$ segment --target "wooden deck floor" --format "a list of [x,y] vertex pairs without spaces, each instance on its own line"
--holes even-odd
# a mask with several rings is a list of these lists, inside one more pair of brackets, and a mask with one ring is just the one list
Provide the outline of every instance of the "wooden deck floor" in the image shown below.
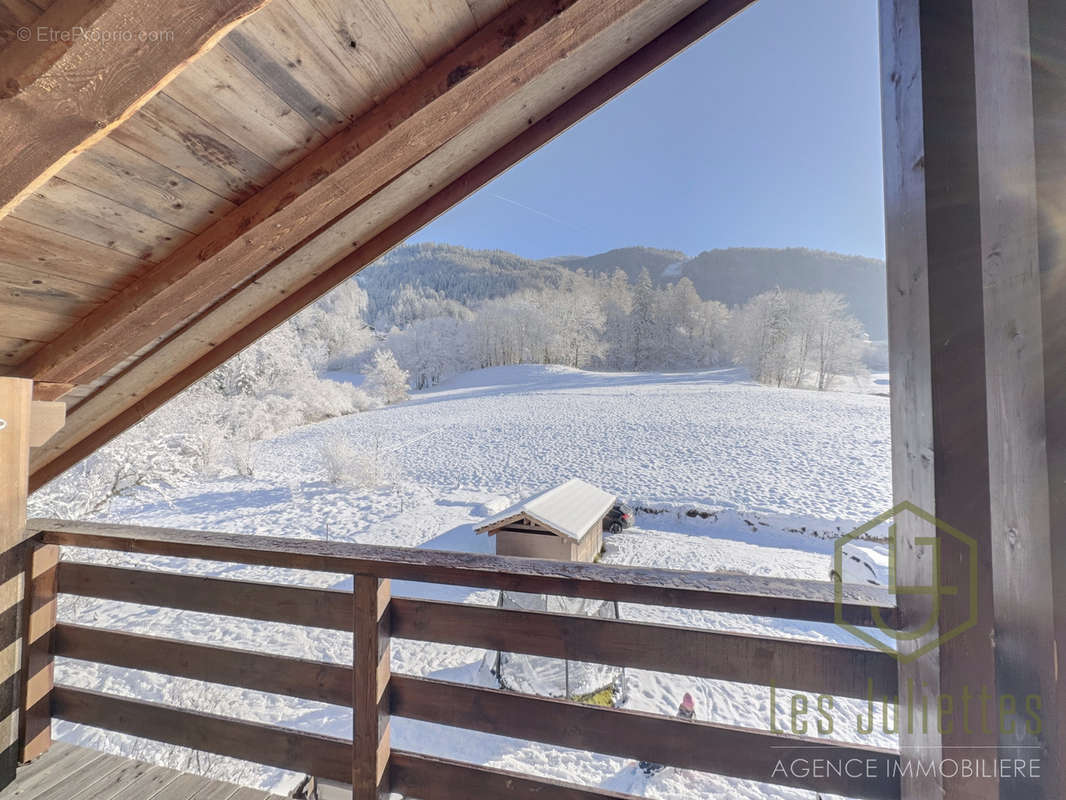
[[20,769],[14,782],[0,792],[0,800],[116,800],[280,800],[265,792],[183,773],[170,769],[57,742],[44,756]]

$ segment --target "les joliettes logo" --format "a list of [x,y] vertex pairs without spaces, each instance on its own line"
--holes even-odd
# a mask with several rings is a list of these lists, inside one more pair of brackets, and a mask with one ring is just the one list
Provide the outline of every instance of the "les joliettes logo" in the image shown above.
[[[976,541],[962,532],[911,503],[904,501],[837,540],[834,546],[835,594],[835,623],[858,638],[906,663],[915,659],[955,638],[976,624],[978,615],[978,554]],[[871,614],[884,639],[844,620],[844,604],[844,547],[850,542],[858,539],[886,522],[890,523],[888,536],[889,558],[889,593],[893,595],[927,595],[930,599],[930,616],[919,625],[900,630],[885,621],[881,607],[871,607]],[[928,529],[928,535],[914,537],[909,546],[913,548],[926,548],[931,566],[931,580],[929,586],[900,585],[897,580],[897,524],[900,517],[908,514],[915,516],[918,522]],[[961,587],[944,583],[942,575],[942,550],[945,536],[959,544],[966,560],[967,586]],[[928,637],[938,624],[942,597],[957,596],[962,592],[964,597],[966,613],[962,621],[949,630],[940,630],[935,637]],[[917,644],[901,651],[900,643]]]

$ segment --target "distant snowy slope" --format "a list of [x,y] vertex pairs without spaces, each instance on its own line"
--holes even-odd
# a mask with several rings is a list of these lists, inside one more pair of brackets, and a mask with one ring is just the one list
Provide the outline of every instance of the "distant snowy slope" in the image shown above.
[[475,488],[517,495],[534,493],[570,477],[579,477],[631,501],[646,504],[689,504],[832,522],[840,520],[863,521],[890,507],[890,478],[888,398],[861,394],[774,389],[747,382],[740,370],[726,369],[677,374],[585,372],[557,366],[522,365],[481,370],[460,376],[401,405],[319,423],[279,437],[262,446],[264,468],[284,471],[294,464],[312,465],[323,441],[337,435],[387,442],[406,479],[423,486]]

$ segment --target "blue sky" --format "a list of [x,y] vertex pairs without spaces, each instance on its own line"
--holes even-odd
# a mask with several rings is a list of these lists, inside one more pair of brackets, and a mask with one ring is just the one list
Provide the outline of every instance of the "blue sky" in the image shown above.
[[883,258],[884,234],[876,0],[761,0],[416,234],[411,240],[448,242],[475,248],[501,248],[529,257],[592,253],[637,244],[681,250],[692,256],[703,250],[733,246],[801,246]]

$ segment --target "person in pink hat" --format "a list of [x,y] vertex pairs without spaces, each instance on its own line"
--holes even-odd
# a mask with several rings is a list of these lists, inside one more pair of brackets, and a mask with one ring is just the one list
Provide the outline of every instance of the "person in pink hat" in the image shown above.
[[677,716],[682,719],[691,720],[695,717],[695,711],[694,702],[691,694],[686,692],[678,709]]

